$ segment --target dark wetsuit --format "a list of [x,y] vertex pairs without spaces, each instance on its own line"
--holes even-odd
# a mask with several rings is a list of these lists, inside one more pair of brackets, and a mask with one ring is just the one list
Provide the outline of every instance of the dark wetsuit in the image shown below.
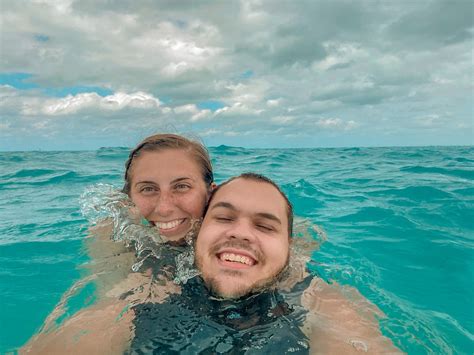
[[[304,320],[306,313],[301,306],[290,307],[278,292],[272,291],[233,301],[212,299],[209,294],[200,277],[196,277],[183,286],[181,295],[171,295],[163,304],[151,303],[140,304],[134,307],[135,315],[134,323],[135,335],[127,354],[253,354],[307,354],[309,350],[307,338],[299,328]],[[298,286],[304,289],[307,283],[303,282]]]

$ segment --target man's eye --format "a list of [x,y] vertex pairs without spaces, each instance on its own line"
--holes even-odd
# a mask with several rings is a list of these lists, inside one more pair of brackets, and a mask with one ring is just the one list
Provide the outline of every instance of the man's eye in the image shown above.
[[232,221],[233,219],[231,217],[227,216],[216,216],[214,217],[216,221],[223,223],[227,223]]
[[263,224],[257,224],[257,228],[265,232],[271,232],[275,230],[272,226]]

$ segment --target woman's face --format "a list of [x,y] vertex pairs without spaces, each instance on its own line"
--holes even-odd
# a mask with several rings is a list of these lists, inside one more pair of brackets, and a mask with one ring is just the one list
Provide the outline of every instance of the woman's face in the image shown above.
[[160,151],[145,151],[133,160],[131,171],[130,197],[139,209],[142,215],[153,225],[159,229],[160,235],[164,236],[169,240],[175,241],[184,237],[191,227],[191,220],[201,218],[211,189],[204,182],[201,168],[188,153],[179,149],[165,149]]

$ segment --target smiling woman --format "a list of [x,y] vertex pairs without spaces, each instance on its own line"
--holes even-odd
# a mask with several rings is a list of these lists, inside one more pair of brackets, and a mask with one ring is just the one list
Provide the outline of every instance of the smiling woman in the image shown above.
[[[207,149],[200,143],[176,134],[157,134],[145,138],[131,151],[125,165],[123,192],[127,194],[137,210],[130,210],[134,226],[139,225],[140,218],[145,219],[152,228],[142,228],[146,236],[137,240],[132,232],[131,242],[119,243],[113,241],[124,240],[122,227],[118,228],[112,224],[117,222],[115,217],[113,222],[95,226],[91,231],[92,237],[87,242],[87,249],[93,261],[91,265],[93,274],[100,275],[96,281],[99,297],[104,295],[121,280],[128,277],[132,266],[144,249],[143,244],[159,235],[159,239],[175,246],[184,245],[186,235],[192,232],[194,227],[204,214],[204,209],[214,185],[212,167]],[[168,248],[163,248],[161,254],[168,254]],[[146,256],[134,265],[141,265]],[[119,238],[114,237],[118,232]]]
[[[68,347],[67,342],[81,333],[81,343],[87,346],[95,344],[93,327],[88,329],[92,339],[84,334],[84,316],[98,310],[105,324],[112,324],[114,319],[126,318],[126,311],[130,305],[148,301],[158,301],[177,289],[172,282],[176,256],[188,250],[184,239],[188,234],[192,235],[195,222],[201,219],[212,189],[214,188],[212,167],[208,152],[202,144],[175,134],[157,134],[144,139],[130,154],[125,166],[125,183],[122,191],[128,195],[142,218],[146,219],[152,229],[139,225],[140,218],[135,218],[134,208],[130,209],[132,219],[136,219],[134,226],[145,232],[145,238],[153,238],[157,234],[168,245],[158,244],[162,250],[158,259],[147,265],[140,272],[132,273],[132,267],[143,248],[143,244],[147,240],[139,239],[114,238],[117,220],[106,220],[91,228],[91,237],[86,239],[86,246],[92,261],[87,266],[94,281],[96,300],[94,304],[65,321],[62,326],[58,320],[60,314],[64,313],[63,306],[70,297],[71,292],[66,293],[59,305],[48,318],[39,334],[32,339],[22,351],[37,353],[49,353],[64,352]],[[103,338],[103,345],[106,353],[127,342],[129,338],[125,336],[118,339]],[[122,235],[128,231],[119,228]],[[141,267],[146,256],[138,263]]]
[[200,144],[180,136],[169,134],[161,134],[147,138],[132,151],[126,164],[124,192],[128,194],[143,216],[154,226],[158,228],[160,235],[171,241],[177,241],[182,239],[190,229],[193,221],[202,217],[207,200],[213,185],[213,176],[211,163],[206,149]]

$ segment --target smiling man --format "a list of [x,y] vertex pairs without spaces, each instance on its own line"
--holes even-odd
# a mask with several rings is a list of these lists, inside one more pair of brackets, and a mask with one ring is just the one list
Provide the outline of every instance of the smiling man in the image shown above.
[[266,288],[274,284],[289,262],[289,250],[292,220],[292,207],[286,197],[272,181],[260,175],[252,174],[244,174],[236,178],[230,180],[219,187],[212,196],[196,242],[195,250],[197,267],[201,272],[205,283],[211,292],[225,298],[237,298]]
[[132,353],[145,349],[159,352],[202,353],[308,353],[308,339],[301,329],[305,311],[302,306],[294,308],[287,303],[276,288],[278,282],[285,274],[289,260],[289,254],[292,229],[292,206],[274,182],[260,175],[248,173],[232,179],[221,185],[212,193],[204,219],[195,242],[195,263],[202,276],[193,278],[181,287],[181,295],[171,295],[164,303],[146,303],[135,306],[133,323],[134,335],[130,348]]
[[[222,307],[218,323],[233,327],[225,315],[225,309],[231,304],[241,310],[236,323],[240,330],[249,334],[256,333],[261,347],[258,353],[294,353],[331,354],[335,353],[348,354],[364,352],[375,354],[394,354],[399,353],[390,340],[381,334],[376,316],[384,315],[354,289],[328,284],[318,277],[302,276],[299,283],[291,283],[292,289],[288,296],[282,297],[280,281],[288,280],[290,249],[292,241],[293,213],[291,204],[286,196],[274,182],[259,174],[247,173],[231,179],[218,187],[211,196],[204,219],[195,244],[196,263],[208,291],[219,298],[218,307]],[[271,316],[256,322],[254,317],[245,310],[256,305],[260,312]],[[234,342],[241,335],[233,335]],[[261,299],[272,300],[262,304]],[[350,298],[344,296],[343,289]],[[247,329],[245,324],[253,324]]]

